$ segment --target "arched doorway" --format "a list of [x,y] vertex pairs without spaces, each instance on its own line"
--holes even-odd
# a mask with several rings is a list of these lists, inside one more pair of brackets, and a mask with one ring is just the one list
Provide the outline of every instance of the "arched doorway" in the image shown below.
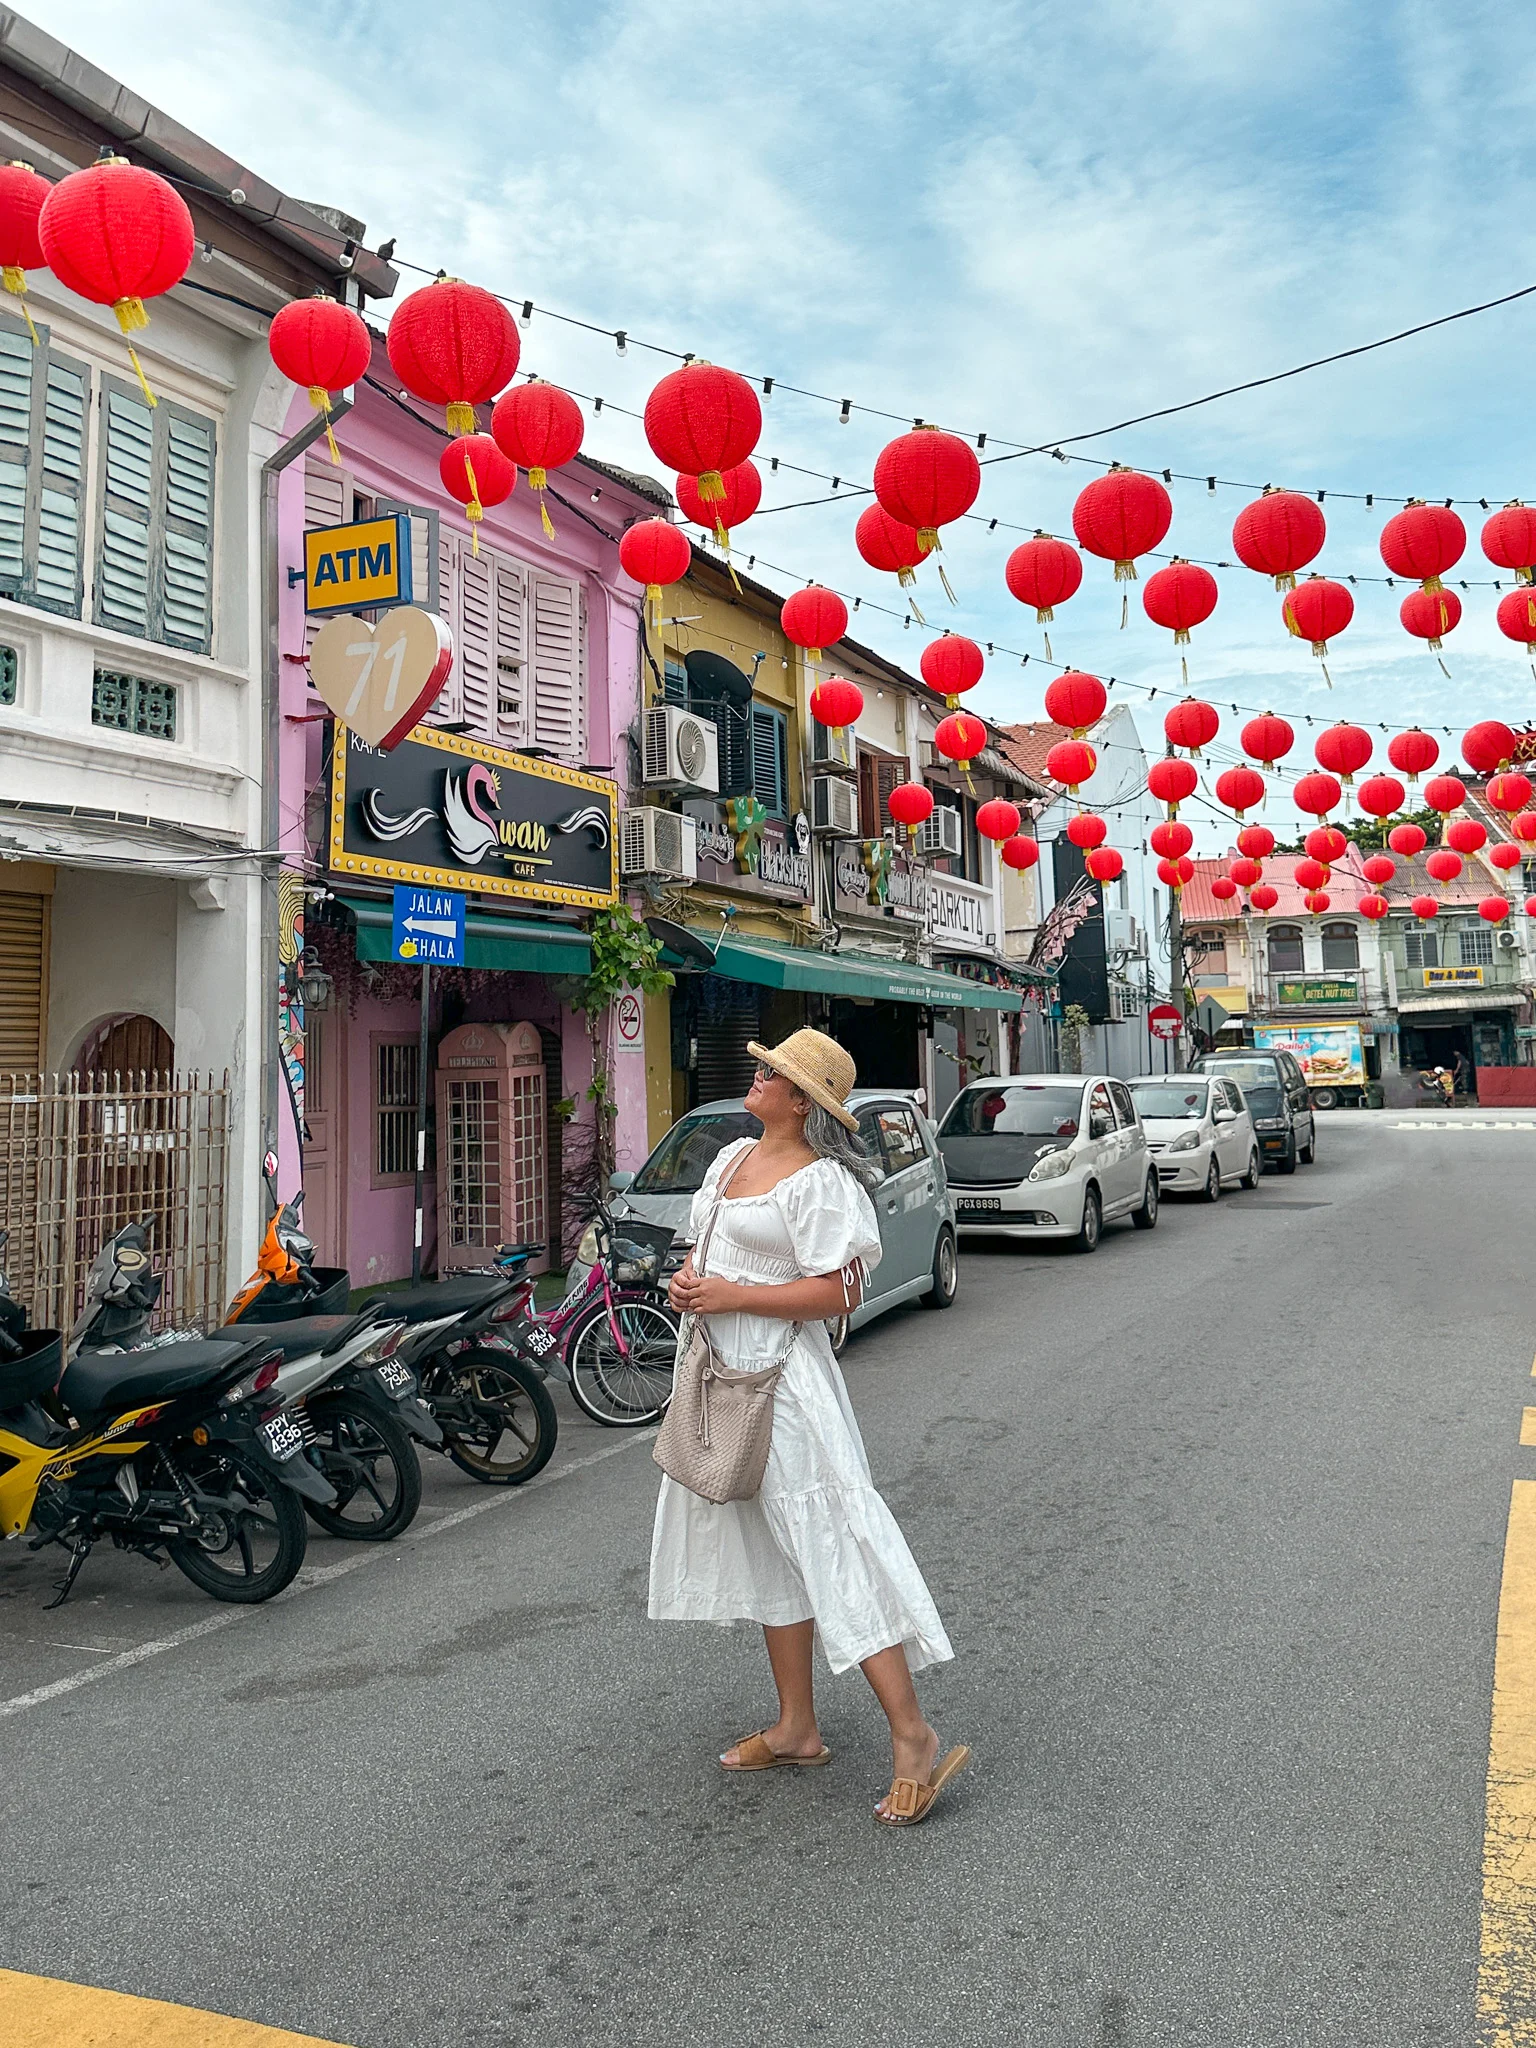
[[111,1016],[96,1026],[86,1038],[74,1062],[75,1071],[83,1076],[99,1076],[151,1074],[168,1081],[174,1069],[174,1047],[172,1037],[156,1020],[141,1014]]

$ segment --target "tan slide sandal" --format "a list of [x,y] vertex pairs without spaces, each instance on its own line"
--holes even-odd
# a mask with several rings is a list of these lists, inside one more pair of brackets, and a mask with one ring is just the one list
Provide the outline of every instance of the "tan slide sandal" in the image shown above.
[[772,1750],[762,1733],[756,1733],[729,1746],[737,1751],[738,1761],[733,1764],[722,1763],[722,1768],[731,1771],[757,1771],[788,1767],[815,1767],[827,1764],[831,1759],[831,1750],[824,1746],[818,1755],[803,1757],[780,1754]]
[[950,1751],[935,1767],[926,1785],[910,1777],[895,1777],[888,1794],[889,1812],[874,1815],[879,1824],[889,1826],[908,1826],[918,1824],[926,1818],[943,1787],[964,1768],[970,1758],[970,1749],[963,1744]]

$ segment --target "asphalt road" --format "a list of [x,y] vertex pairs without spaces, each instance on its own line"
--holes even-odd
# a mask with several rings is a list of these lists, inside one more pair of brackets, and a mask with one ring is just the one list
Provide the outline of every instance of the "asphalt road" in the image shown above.
[[940,1735],[973,1744],[975,1764],[922,1830],[879,1831],[869,1813],[889,1774],[879,1715],[857,1672],[822,1686],[828,1770],[727,1778],[714,1754],[773,1714],[759,1645],[749,1634],[644,1620],[654,1473],[646,1444],[582,1424],[564,1403],[560,1452],[545,1479],[519,1496],[488,1493],[431,1459],[420,1533],[379,1552],[314,1541],[307,1583],[275,1604],[235,1617],[139,1559],[94,1559],[68,1607],[40,1610],[56,1568],[9,1547],[0,1557],[0,1700],[30,1699],[0,1719],[9,1849],[0,1867],[0,1965],[208,2007],[366,2048],[479,2048],[479,2044],[1061,2043],[1063,2048],[1397,2048],[1473,2041],[1484,1792],[1500,1560],[1512,1478],[1536,1468],[1517,1440],[1534,1350],[1523,1232],[1536,1129],[1404,1127],[1388,1115],[1325,1118],[1318,1165],[1207,1207],[1168,1205],[1155,1235],[1112,1227],[1097,1255],[971,1249],[952,1312],[902,1311],[856,1336],[844,1363],[878,1477],[937,1595],[958,1659],[921,1682]]

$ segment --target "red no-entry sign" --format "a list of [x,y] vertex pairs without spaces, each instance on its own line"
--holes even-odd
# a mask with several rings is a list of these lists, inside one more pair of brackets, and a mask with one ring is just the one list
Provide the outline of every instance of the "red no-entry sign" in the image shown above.
[[1154,1006],[1149,1013],[1149,1025],[1153,1034],[1160,1039],[1167,1040],[1177,1037],[1182,1032],[1183,1021],[1181,1012],[1170,1002]]

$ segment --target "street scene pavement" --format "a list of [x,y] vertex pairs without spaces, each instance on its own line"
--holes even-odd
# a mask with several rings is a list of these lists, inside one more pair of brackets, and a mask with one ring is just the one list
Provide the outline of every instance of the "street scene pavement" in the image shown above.
[[883,1720],[857,1672],[819,1686],[829,1769],[732,1779],[714,1761],[728,1741],[772,1719],[772,1693],[757,1633],[646,1621],[647,1556],[657,1479],[648,1436],[601,1430],[562,1402],[558,1457],[527,1490],[490,1493],[429,1458],[422,1515],[395,1545],[342,1547],[316,1535],[300,1583],[269,1607],[214,1610],[174,1573],[98,1552],[66,1608],[43,1611],[59,1566],[11,1544],[0,1556],[0,1742],[15,1834],[0,1882],[1,1965],[234,2015],[361,2048],[452,2048],[566,2038],[587,2043],[1020,2042],[1091,2048],[1467,2043],[1477,2037],[1484,1806],[1501,1562],[1534,1346],[1515,1229],[1531,1167],[1531,1118],[1468,1111],[1323,1117],[1317,1165],[1208,1206],[1168,1202],[1155,1235],[1111,1225],[1096,1256],[970,1241],[951,1311],[900,1310],[854,1336],[843,1363],[876,1474],[938,1600],[957,1658],[919,1682],[940,1738],[972,1745],[974,1764],[924,1830],[897,1838],[871,1821],[890,1772]]

